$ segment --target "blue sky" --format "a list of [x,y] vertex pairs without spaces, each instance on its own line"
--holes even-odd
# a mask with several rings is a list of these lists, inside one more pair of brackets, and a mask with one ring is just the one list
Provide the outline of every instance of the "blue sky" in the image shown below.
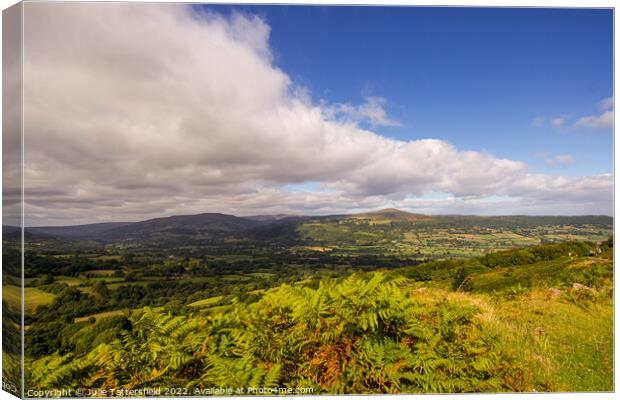
[[[401,126],[375,128],[376,133],[400,139],[441,138],[461,148],[488,152],[496,156],[527,162],[534,171],[575,176],[611,172],[613,167],[611,130],[595,130],[570,126],[580,117],[602,113],[598,102],[613,95],[613,16],[611,10],[596,9],[353,7],[258,6],[210,8],[224,15],[239,11],[260,16],[271,28],[270,42],[275,64],[286,72],[296,84],[308,87],[313,101],[344,102],[363,102],[365,96],[378,96],[386,99],[385,109],[390,117],[400,122]],[[558,155],[570,155],[574,161],[569,165],[548,165],[548,160]],[[553,118],[564,118],[561,128],[551,124]],[[545,120],[542,126],[533,126],[536,118]]]

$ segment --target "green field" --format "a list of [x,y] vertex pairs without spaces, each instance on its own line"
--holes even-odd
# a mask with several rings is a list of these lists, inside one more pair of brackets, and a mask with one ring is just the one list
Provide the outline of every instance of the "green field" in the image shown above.
[[75,322],[82,322],[87,321],[93,318],[96,320],[100,320],[100,319],[114,316],[123,315],[127,312],[123,310],[115,310],[113,311],[109,311],[95,314],[83,317],[75,318]]
[[[26,287],[24,290],[24,308],[27,314],[34,312],[39,305],[45,305],[51,303],[55,296],[49,293],[43,291],[36,288]],[[10,308],[18,312],[21,310],[21,288],[17,286],[7,285],[2,285],[3,295],[3,300],[6,301]]]
[[209,298],[205,299],[188,304],[189,307],[196,307],[200,308],[205,307],[210,307],[220,302],[223,298],[223,296],[216,296]]
[[59,276],[55,277],[56,281],[66,284],[70,286],[76,286],[81,284],[85,281],[84,280],[76,277]]
[[464,227],[452,227],[441,219],[424,218],[417,220],[410,216],[404,215],[394,219],[384,217],[380,215],[368,215],[341,218],[336,221],[322,221],[303,223],[296,228],[301,237],[313,244],[305,248],[328,248],[337,254],[366,253],[398,255],[402,257],[429,258],[450,258],[477,257],[490,252],[551,242],[559,242],[573,240],[589,240],[598,241],[606,239],[611,233],[611,229],[588,224],[579,226],[565,225],[504,226],[494,221],[480,218],[471,226],[466,218],[461,223],[468,222]]

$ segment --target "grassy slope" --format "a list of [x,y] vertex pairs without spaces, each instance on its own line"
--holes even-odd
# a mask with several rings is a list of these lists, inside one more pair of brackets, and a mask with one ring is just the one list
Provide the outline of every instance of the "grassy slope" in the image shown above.
[[415,297],[435,300],[446,299],[476,306],[479,311],[478,316],[485,330],[490,331],[497,335],[502,351],[513,360],[515,366],[520,373],[510,378],[510,385],[520,391],[556,392],[573,391],[613,391],[613,309],[610,302],[596,303],[585,307],[566,300],[564,296],[550,298],[548,291],[536,290],[508,299],[499,299],[483,294],[452,292],[437,288],[417,288]]
[[503,302],[495,307],[498,327],[501,331],[505,346],[525,365],[531,376],[524,378],[532,382],[533,388],[538,391],[613,391],[613,309],[610,303],[596,304],[585,307],[569,302],[563,297],[550,299],[547,291],[534,291],[514,300]]
[[[35,311],[37,306],[51,303],[55,296],[51,294],[35,288],[26,287],[24,290],[24,303],[25,311],[28,313]],[[19,311],[21,308],[21,288],[17,286],[7,285],[3,285],[2,289],[3,291],[3,300],[15,311]]]
[[[514,376],[515,384],[527,390],[546,391],[613,391],[613,263],[611,251],[595,256],[574,257],[564,256],[549,260],[507,267],[486,269],[471,273],[468,277],[470,293],[460,293],[470,301],[482,305],[485,310],[485,318],[496,330],[505,351],[513,356],[529,372],[527,376]],[[437,295],[449,288],[459,266],[455,265],[451,269],[432,271],[434,279],[427,282],[418,282],[417,287],[423,285],[428,291]],[[588,289],[574,290],[574,283],[587,285]]]

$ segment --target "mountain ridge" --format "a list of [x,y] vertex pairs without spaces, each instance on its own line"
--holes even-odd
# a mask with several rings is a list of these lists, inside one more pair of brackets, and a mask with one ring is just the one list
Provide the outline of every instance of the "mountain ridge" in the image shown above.
[[[136,222],[112,222],[66,226],[26,227],[25,233],[31,237],[45,237],[75,240],[92,240],[105,243],[140,242],[162,245],[176,245],[234,238],[238,240],[272,240],[287,241],[296,237],[297,228],[305,223],[326,224],[357,220],[366,221],[372,224],[387,224],[391,223],[410,224],[417,226],[490,226],[525,226],[559,224],[582,224],[609,225],[613,223],[613,218],[608,216],[483,216],[461,215],[432,215],[418,214],[394,208],[386,208],[373,211],[351,214],[316,216],[308,216],[280,214],[239,217],[234,215],[219,213],[206,213],[158,217]],[[3,226],[4,236],[17,239],[18,227]]]

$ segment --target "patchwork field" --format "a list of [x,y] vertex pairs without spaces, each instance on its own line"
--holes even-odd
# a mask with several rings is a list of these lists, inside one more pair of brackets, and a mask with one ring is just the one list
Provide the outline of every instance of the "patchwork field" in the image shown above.
[[511,226],[482,218],[472,221],[461,221],[462,227],[449,227],[440,219],[425,218],[417,219],[406,216],[400,218],[392,219],[384,217],[359,217],[345,218],[334,221],[320,221],[301,224],[297,229],[301,237],[316,245],[304,247],[309,250],[326,251],[343,254],[358,253],[365,254],[394,255],[422,259],[476,257],[491,252],[541,244],[574,240],[587,240],[598,241],[605,240],[611,233],[611,228],[593,224],[568,225],[562,224]]

